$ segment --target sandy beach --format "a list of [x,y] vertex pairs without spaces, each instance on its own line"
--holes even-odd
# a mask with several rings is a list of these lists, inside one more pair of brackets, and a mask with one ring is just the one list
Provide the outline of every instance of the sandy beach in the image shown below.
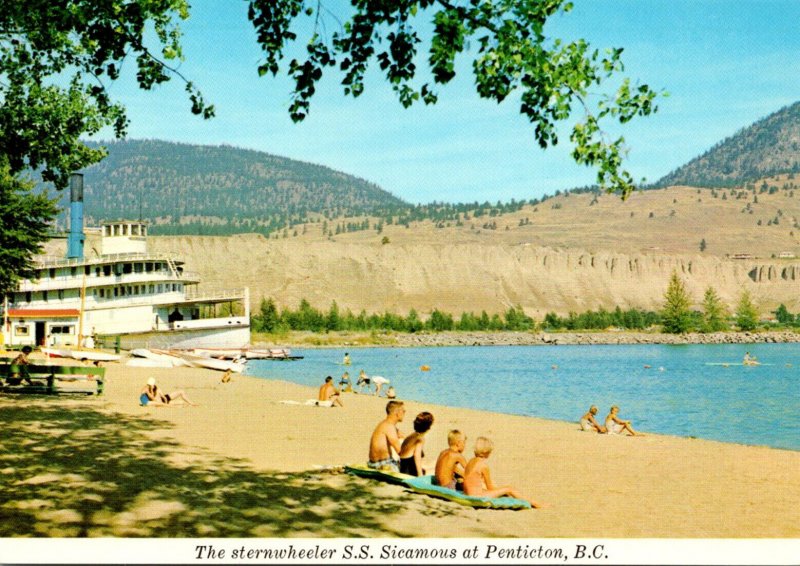
[[[150,369],[108,364],[105,395],[98,397],[40,397],[0,395],[0,413],[5,429],[0,439],[0,536],[295,537],[614,537],[747,538],[800,536],[800,452],[651,434],[641,437],[617,437],[580,432],[576,424],[424,404],[408,400],[406,421],[399,427],[408,434],[414,414],[425,409],[436,415],[424,449],[430,465],[445,446],[447,431],[455,427],[466,432],[469,457],[476,436],[491,436],[496,448],[489,461],[496,483],[516,485],[526,495],[549,504],[546,509],[519,511],[478,510],[341,473],[342,465],[365,462],[370,432],[383,417],[386,398],[344,393],[342,409],[280,403],[314,398],[317,390],[293,384],[236,375],[229,384],[219,383],[221,373],[199,369]],[[139,407],[138,393],[149,376],[154,376],[165,393],[181,388],[199,407]]]

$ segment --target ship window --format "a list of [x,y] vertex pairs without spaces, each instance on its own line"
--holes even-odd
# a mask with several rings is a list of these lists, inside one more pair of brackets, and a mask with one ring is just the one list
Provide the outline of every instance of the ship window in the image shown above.
[[74,326],[72,325],[57,325],[55,326],[50,326],[50,334],[73,334]]
[[153,271],[153,264],[152,262],[148,262],[146,263],[145,264],[145,271],[149,273]]
[[129,226],[126,224],[122,226],[122,234],[123,236],[127,236],[128,234],[128,230]]
[[135,224],[131,226],[131,235],[138,236],[139,234],[139,225],[135,225]]
[[139,295],[139,290],[140,290],[138,285],[136,286],[134,286],[134,293],[135,295]]
[[63,300],[64,298],[64,291],[65,290],[61,289],[57,291],[57,295],[59,300]]
[[115,287],[114,288],[114,295],[115,297],[119,296],[119,288]]
[[154,293],[154,285],[150,284],[148,288],[148,292],[151,294]]
[[132,264],[128,263],[125,263],[123,266],[123,273],[128,274],[130,274],[132,271]]
[[104,265],[103,268],[103,275],[106,276],[110,276],[111,274],[111,265]]
[[127,286],[127,293],[128,295],[132,295],[133,293],[132,286]]
[[99,266],[95,268],[95,275],[96,277],[100,277],[101,272],[101,268]]
[[121,288],[120,286],[120,296],[125,296],[126,294],[126,287],[122,286]]
[[77,267],[72,267],[71,270],[71,276],[75,276],[77,273]]
[[28,336],[29,334],[29,327],[27,326],[16,326],[15,329],[15,335],[20,336]]
[[144,269],[142,268],[144,268],[143,264],[139,263],[135,263],[137,264],[134,264],[134,272],[137,273],[142,273]]
[[162,267],[162,264],[160,263],[156,263],[155,266],[155,271],[161,271]]
[[42,293],[42,297],[43,301],[48,301],[48,293],[47,291],[43,291]]
[[100,290],[99,288],[99,294],[100,298],[104,298],[105,296],[105,290],[101,288]]
[[87,266],[84,267],[84,274],[88,276],[89,275],[91,274],[91,267],[87,265]]
[[55,268],[51,268],[50,270],[49,268],[49,276],[51,279],[56,277],[56,270]]
[[158,284],[157,288],[157,292],[160,293],[164,292],[163,291],[163,284]]
[[25,297],[25,301],[28,303],[30,303],[32,299],[32,293],[30,292],[26,292]]

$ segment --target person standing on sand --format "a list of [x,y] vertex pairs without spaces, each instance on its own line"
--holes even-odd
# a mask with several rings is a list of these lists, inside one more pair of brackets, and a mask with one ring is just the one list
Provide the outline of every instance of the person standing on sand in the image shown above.
[[474,451],[475,457],[467,463],[464,478],[464,491],[466,495],[493,498],[508,496],[528,501],[533,508],[541,508],[541,504],[526,498],[510,486],[496,487],[492,481],[487,461],[493,449],[493,443],[487,437],[479,437],[476,441]]
[[352,392],[352,384],[350,379],[349,372],[345,371],[341,377],[339,383],[340,387],[343,392]]
[[340,397],[340,391],[333,386],[332,382],[333,378],[330,375],[325,378],[324,384],[320,388],[318,394],[318,401],[324,402],[330,401],[331,406],[336,406],[343,407]]
[[448,448],[440,453],[437,460],[435,470],[435,483],[440,486],[455,490],[460,488],[463,492],[463,478],[467,462],[463,454],[465,448],[466,436],[458,430],[454,429],[448,433]]
[[413,423],[414,432],[404,439],[399,453],[400,465],[400,472],[414,476],[422,476],[425,471],[422,465],[422,458],[424,458],[424,449],[425,435],[430,429],[434,421],[434,416],[429,412],[423,412],[418,414]]
[[406,411],[402,401],[391,400],[386,404],[386,418],[378,424],[373,432],[370,440],[368,466],[373,469],[394,471],[399,473],[399,461],[392,456],[392,449],[398,455],[401,450],[400,440],[403,436],[397,429],[398,423],[402,422]]
[[371,381],[370,377],[367,375],[363,369],[361,369],[359,375],[356,385],[359,387],[359,393],[363,393],[365,386],[368,390],[370,389]]
[[375,386],[375,396],[379,396],[383,386],[390,383],[390,381],[384,377],[380,376],[373,376],[371,379]]
[[619,407],[615,405],[610,408],[610,412],[605,421],[605,426],[608,434],[621,434],[626,431],[630,435],[642,435],[638,433],[632,428],[630,420],[623,420],[618,417]]
[[592,405],[586,414],[581,417],[579,421],[582,430],[585,431],[601,433],[606,433],[607,429],[595,421],[595,416],[598,412],[598,408],[594,405]]

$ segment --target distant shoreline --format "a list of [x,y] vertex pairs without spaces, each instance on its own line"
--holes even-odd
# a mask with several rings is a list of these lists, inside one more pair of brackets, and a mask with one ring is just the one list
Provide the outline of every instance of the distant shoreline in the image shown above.
[[256,345],[277,345],[304,348],[411,347],[484,346],[577,345],[624,345],[647,344],[746,344],[769,343],[800,343],[800,333],[788,330],[766,332],[734,332],[671,334],[640,332],[560,332],[556,333],[540,332],[449,332],[427,333],[384,333],[350,332],[328,333],[294,332],[279,338],[270,336],[266,342],[256,340]]

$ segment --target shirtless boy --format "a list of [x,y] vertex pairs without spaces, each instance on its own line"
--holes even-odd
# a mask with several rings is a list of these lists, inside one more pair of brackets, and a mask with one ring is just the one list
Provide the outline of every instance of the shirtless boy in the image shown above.
[[493,443],[487,437],[479,437],[476,441],[474,451],[475,457],[468,462],[465,470],[464,481],[464,490],[465,494],[473,496],[493,498],[508,496],[529,501],[533,508],[541,508],[540,504],[526,498],[515,489],[510,486],[497,487],[492,481],[487,461],[493,449]]
[[318,400],[323,402],[330,401],[332,407],[337,405],[343,408],[343,405],[340,399],[340,391],[334,387],[332,383],[333,378],[330,375],[325,378],[325,381],[318,391]]
[[596,422],[595,416],[598,412],[598,408],[594,405],[592,405],[586,414],[582,416],[579,422],[582,430],[585,431],[601,433],[606,433],[607,431],[605,427]]
[[405,414],[405,408],[402,401],[391,400],[386,404],[386,418],[377,425],[370,439],[368,467],[375,469],[387,469],[391,471],[399,472],[399,461],[392,456],[392,449],[398,455],[401,450],[401,439],[403,435],[397,430],[397,424],[402,421]]
[[458,480],[463,478],[464,473],[467,462],[463,454],[465,448],[466,436],[458,430],[451,430],[448,434],[448,448],[441,452],[437,460],[435,470],[435,480],[437,485],[451,489],[457,489]]

